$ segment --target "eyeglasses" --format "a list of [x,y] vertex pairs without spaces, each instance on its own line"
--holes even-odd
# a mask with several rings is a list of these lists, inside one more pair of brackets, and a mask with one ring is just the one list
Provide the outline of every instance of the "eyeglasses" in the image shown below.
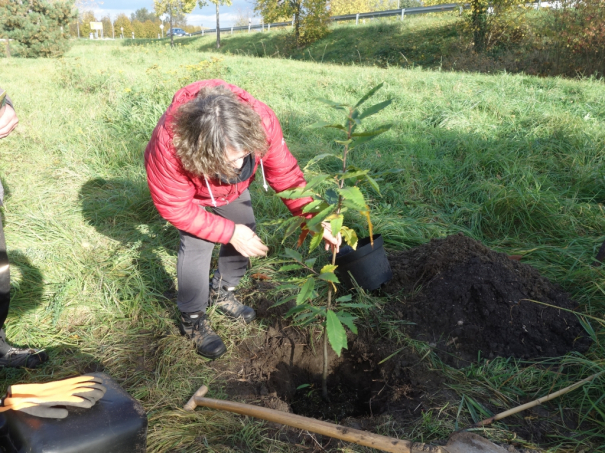
[[234,163],[241,159],[244,159],[253,153],[251,152],[247,152],[247,153],[243,155],[233,159],[231,159],[227,160],[231,163]]

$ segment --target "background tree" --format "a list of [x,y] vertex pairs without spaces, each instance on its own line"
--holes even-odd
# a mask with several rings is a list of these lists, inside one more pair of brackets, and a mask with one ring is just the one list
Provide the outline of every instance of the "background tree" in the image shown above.
[[525,15],[524,0],[470,0],[470,11],[466,16],[466,21],[467,27],[472,32],[474,48],[475,52],[482,52],[493,46],[516,40],[523,35],[526,26]]
[[399,6],[402,7],[407,7],[411,2],[415,6],[420,6],[420,1],[400,0],[400,3],[396,0],[330,0],[330,15],[337,15],[351,14],[374,11],[381,11],[395,9]]
[[23,56],[30,57],[36,57],[40,56],[49,57],[61,56],[66,52],[69,46],[69,23],[77,17],[77,12],[74,7],[73,0],[49,2],[41,0],[8,0],[0,10],[0,36],[17,41],[20,45],[20,51]]
[[[156,16],[159,16],[163,14],[168,14],[169,18],[169,25],[170,31],[173,27],[173,19],[175,15],[189,13],[195,8],[197,1],[195,0],[154,0],[154,7]],[[174,38],[171,32],[171,47],[174,47]]]
[[216,45],[217,49],[220,48],[220,27],[219,10],[219,6],[231,6],[233,0],[199,0],[198,3],[199,7],[201,8],[205,6],[208,6],[208,2],[214,4],[216,8]]
[[124,37],[128,37],[131,36],[132,30],[133,32],[131,22],[126,15],[122,13],[122,14],[118,15],[114,23],[114,27],[115,29],[116,35],[120,35],[122,32],[121,28],[123,28]]
[[102,22],[103,26],[103,33],[104,37],[112,37],[112,22],[109,16],[104,16],[100,21]]
[[294,39],[296,46],[307,44],[326,35],[328,32],[329,16],[330,14],[326,0],[256,0],[255,11],[260,13],[265,23],[289,20],[294,19]]
[[80,16],[80,32],[82,37],[88,38],[91,31],[90,22],[97,22],[98,20],[92,11],[84,11]]
[[144,23],[148,20],[152,22],[158,22],[159,18],[152,12],[147,10],[147,8],[139,8],[135,12],[131,14],[130,19],[131,22],[137,20],[142,23]]
[[241,8],[237,8],[236,12],[236,16],[234,24],[234,27],[248,26],[249,24],[249,15],[244,12]]

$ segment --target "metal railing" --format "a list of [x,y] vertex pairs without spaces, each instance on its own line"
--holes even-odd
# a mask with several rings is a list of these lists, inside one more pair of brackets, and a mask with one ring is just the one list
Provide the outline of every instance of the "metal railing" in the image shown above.
[[[468,5],[453,4],[445,4],[422,7],[403,8],[399,9],[351,14],[337,16],[333,16],[329,19],[336,22],[341,21],[350,21],[355,20],[357,25],[360,19],[386,17],[391,17],[395,16],[400,17],[402,21],[406,15],[410,15],[434,13],[466,9]],[[269,31],[273,28],[279,27],[294,26],[294,20],[290,21],[265,24],[260,24],[244,26],[220,28],[220,32],[249,31],[254,30]],[[192,33],[191,35],[202,35],[216,33],[216,28],[214,29],[207,29],[197,32]]]

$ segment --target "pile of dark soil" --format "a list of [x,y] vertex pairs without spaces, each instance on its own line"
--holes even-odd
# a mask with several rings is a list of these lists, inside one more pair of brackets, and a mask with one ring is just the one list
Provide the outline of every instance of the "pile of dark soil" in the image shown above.
[[525,359],[560,356],[573,350],[586,352],[591,342],[574,314],[529,301],[534,300],[567,309],[575,309],[577,304],[558,286],[539,274],[532,266],[510,259],[507,255],[493,251],[478,242],[459,233],[444,239],[437,239],[416,248],[393,255],[389,259],[393,272],[393,278],[383,289],[388,293],[396,296],[397,302],[391,307],[398,316],[416,324],[409,327],[409,334],[414,338],[434,345],[438,354],[445,362],[455,366],[464,366],[481,358],[512,357]]

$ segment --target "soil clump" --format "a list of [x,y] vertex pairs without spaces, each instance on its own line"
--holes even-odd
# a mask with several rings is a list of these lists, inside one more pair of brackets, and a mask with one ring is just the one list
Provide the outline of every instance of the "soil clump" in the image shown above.
[[560,356],[574,350],[585,353],[591,342],[573,313],[532,302],[528,299],[571,310],[577,309],[577,305],[561,287],[549,281],[531,266],[512,259],[505,254],[493,251],[479,242],[458,233],[443,239],[436,239],[410,250],[391,255],[389,259],[394,278],[383,287],[385,292],[397,298],[390,307],[398,317],[414,323],[406,329],[412,338],[428,342],[444,362],[457,367],[465,366],[481,358],[510,357],[525,359]]

